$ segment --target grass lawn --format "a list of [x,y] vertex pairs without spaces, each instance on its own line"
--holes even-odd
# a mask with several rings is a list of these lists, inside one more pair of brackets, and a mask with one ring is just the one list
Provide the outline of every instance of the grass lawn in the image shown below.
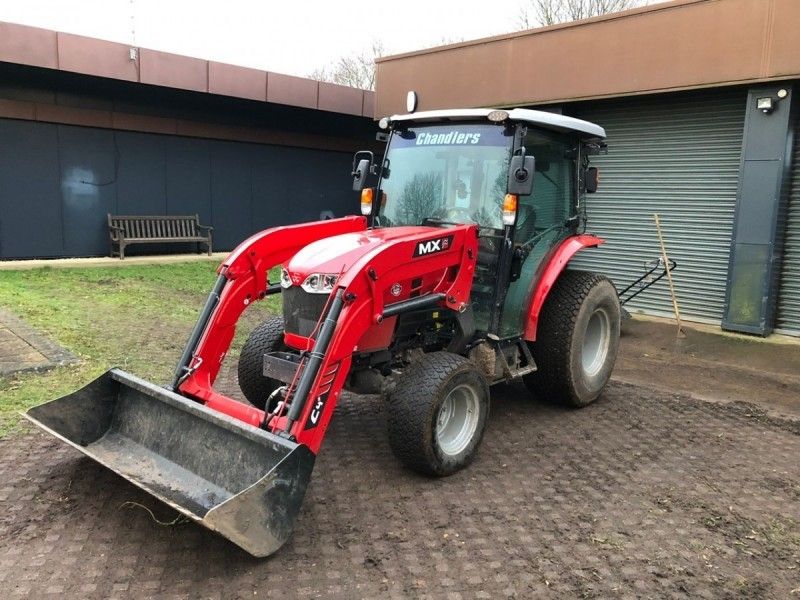
[[[43,373],[24,373],[0,379],[0,438],[20,427],[19,411],[77,389],[111,367],[120,367],[160,385],[169,381],[186,340],[215,279],[216,260],[163,265],[140,265],[104,268],[48,268],[14,271],[0,271],[0,304],[79,357],[81,362],[73,366],[57,368]],[[272,297],[256,304],[245,312],[229,360],[235,360],[248,331],[269,313],[279,311],[280,297]]]

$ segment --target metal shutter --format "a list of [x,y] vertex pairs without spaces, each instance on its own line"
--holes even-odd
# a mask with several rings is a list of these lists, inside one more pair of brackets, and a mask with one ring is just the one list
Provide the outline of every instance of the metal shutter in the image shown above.
[[[620,289],[641,275],[643,263],[660,255],[652,213],[659,213],[668,254],[679,263],[674,278],[682,316],[690,320],[720,323],[723,313],[746,103],[746,91],[740,89],[587,103],[576,110],[576,116],[597,123],[606,128],[609,150],[607,155],[592,157],[592,163],[601,169],[599,193],[587,195],[588,223],[587,230],[608,240],[602,247],[580,252],[571,267],[607,273]],[[672,307],[665,279],[625,306],[628,310],[657,315],[672,315]]]
[[800,335],[800,122],[798,122],[795,132],[795,145],[792,163],[789,204],[786,225],[784,247],[779,292],[776,328],[779,332],[794,335]]

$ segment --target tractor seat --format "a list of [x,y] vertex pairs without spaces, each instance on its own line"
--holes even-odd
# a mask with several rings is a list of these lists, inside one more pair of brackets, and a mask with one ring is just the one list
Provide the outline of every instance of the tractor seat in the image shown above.
[[484,237],[478,236],[478,245],[477,266],[490,269],[494,269],[497,264],[499,257],[500,240],[492,237]]
[[[536,223],[536,211],[532,206],[526,205],[521,205],[515,236],[515,242],[518,244],[524,243],[534,236]],[[477,266],[492,269],[496,267],[499,257],[499,244],[498,240],[488,237],[479,237],[478,242],[478,249]]]

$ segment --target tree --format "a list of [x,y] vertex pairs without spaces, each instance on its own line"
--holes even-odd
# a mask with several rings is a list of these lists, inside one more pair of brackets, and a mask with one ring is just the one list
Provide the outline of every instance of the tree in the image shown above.
[[329,82],[362,89],[374,90],[375,84],[375,59],[383,55],[385,51],[383,44],[380,40],[373,40],[370,50],[360,53],[340,58],[334,63],[314,70],[308,77],[316,80]]
[[621,11],[649,4],[651,0],[528,0],[527,5],[522,8],[517,19],[517,23],[520,29],[528,29],[583,19]]
[[441,202],[443,185],[442,174],[438,172],[416,173],[411,180],[405,183],[397,208],[398,215],[402,223],[411,224],[421,224],[425,218],[434,216],[435,210]]

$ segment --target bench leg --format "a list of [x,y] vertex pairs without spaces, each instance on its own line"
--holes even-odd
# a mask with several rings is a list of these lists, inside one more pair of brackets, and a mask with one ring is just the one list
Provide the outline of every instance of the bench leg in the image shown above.
[[208,256],[211,256],[212,254],[212,240],[210,235],[206,244],[207,246],[207,252]]
[[120,250],[119,254],[120,258],[120,260],[124,260],[125,256],[125,244],[122,242],[120,242],[120,247],[119,245]]

